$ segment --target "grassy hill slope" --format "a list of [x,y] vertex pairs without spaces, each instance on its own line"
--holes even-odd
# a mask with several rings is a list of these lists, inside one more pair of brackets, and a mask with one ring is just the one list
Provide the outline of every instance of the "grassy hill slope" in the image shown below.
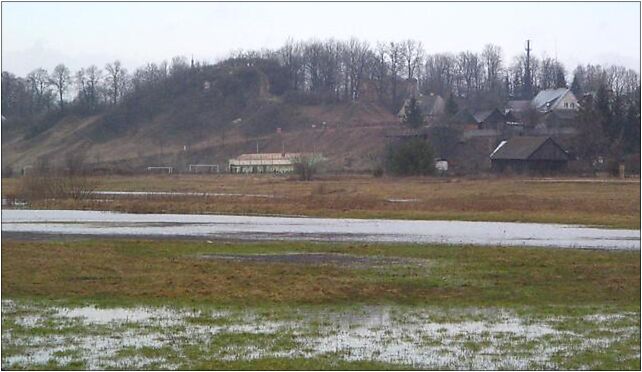
[[132,93],[120,104],[91,115],[83,115],[71,112],[49,118],[50,123],[5,120],[2,126],[2,167],[10,166],[16,171],[42,160],[61,165],[69,154],[81,154],[88,163],[96,167],[116,167],[138,171],[147,166],[162,165],[182,168],[192,163],[217,163],[223,166],[229,158],[248,152],[255,152],[258,141],[259,152],[302,151],[319,151],[329,158],[331,168],[355,170],[371,168],[373,157],[383,149],[385,131],[398,125],[397,117],[375,103],[321,103],[281,94],[275,91],[271,77],[258,68],[250,67],[217,67],[178,76],[160,85],[140,88]]

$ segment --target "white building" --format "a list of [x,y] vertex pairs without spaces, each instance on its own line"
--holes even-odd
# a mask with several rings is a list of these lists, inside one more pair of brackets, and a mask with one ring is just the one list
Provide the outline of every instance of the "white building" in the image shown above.
[[294,171],[294,163],[308,154],[300,153],[258,153],[256,154],[243,154],[233,159],[229,159],[229,169],[230,173],[290,173]]

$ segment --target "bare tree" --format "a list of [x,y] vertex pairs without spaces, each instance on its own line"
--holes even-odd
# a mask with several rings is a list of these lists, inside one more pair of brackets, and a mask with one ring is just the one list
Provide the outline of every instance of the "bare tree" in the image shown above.
[[541,60],[537,77],[538,87],[542,89],[561,88],[566,87],[566,78],[565,80],[566,71],[563,65],[555,59],[548,57],[546,57]]
[[426,57],[423,77],[421,85],[423,90],[430,93],[436,93],[444,96],[450,94],[455,91],[456,69],[456,61],[454,56],[450,54],[437,54],[435,55],[430,55]]
[[376,49],[373,54],[372,67],[372,71],[371,78],[376,81],[377,93],[380,99],[384,97],[385,94],[388,90],[388,67],[386,59],[387,48],[386,44],[382,43],[377,43]]
[[502,52],[501,47],[491,44],[487,44],[482,51],[482,57],[486,74],[485,78],[486,80],[486,90],[490,92],[495,92],[501,85],[501,79],[500,75],[502,71]]
[[99,98],[100,82],[102,78],[102,72],[96,65],[90,65],[85,71],[86,77],[86,81],[88,96],[91,106],[92,111],[95,111],[99,103]]
[[74,80],[76,85],[78,102],[86,112],[95,112],[99,105],[99,93],[101,76],[102,72],[94,64],[86,68],[82,68],[76,72]]
[[34,70],[27,75],[27,79],[33,99],[32,107],[34,112],[38,112],[49,107],[52,98],[49,81],[50,80],[48,72],[44,68],[39,68]]
[[64,95],[68,88],[71,83],[71,79],[70,70],[63,64],[58,64],[54,69],[50,77],[49,83],[54,86],[58,94],[59,100],[59,106],[61,111],[64,111]]
[[290,88],[294,90],[299,90],[302,78],[302,71],[304,63],[303,61],[301,44],[299,42],[295,42],[291,39],[288,39],[283,47],[277,52],[280,59],[281,63],[286,69],[288,76],[288,80],[290,83]]
[[120,61],[116,60],[114,63],[108,63],[105,67],[106,72],[107,70],[106,83],[111,102],[114,105],[118,103],[122,95],[126,85],[126,80],[127,70],[121,66]]
[[358,98],[358,94],[361,82],[368,59],[369,46],[367,42],[362,42],[353,37],[347,44],[347,58],[349,75],[349,82],[350,86],[349,91],[351,100],[355,100]]
[[397,89],[398,77],[399,73],[402,68],[403,58],[403,48],[400,43],[390,42],[388,46],[387,55],[390,74],[391,84],[391,89],[392,107],[394,111],[398,106],[398,94]]
[[[188,63],[187,58],[183,56],[174,56],[171,61],[170,74],[174,75],[180,73],[184,72],[188,70],[190,66]],[[155,77],[159,77],[159,70],[158,66],[154,65],[155,69],[154,73]]]
[[459,53],[457,61],[458,72],[460,76],[460,92],[465,92],[464,94],[467,98],[479,90],[482,77],[482,65],[477,54],[469,51]]
[[402,50],[402,56],[403,62],[405,66],[406,72],[406,77],[409,79],[417,78],[418,72],[422,64],[423,60],[424,52],[423,48],[422,43],[414,40],[409,39],[400,43]]

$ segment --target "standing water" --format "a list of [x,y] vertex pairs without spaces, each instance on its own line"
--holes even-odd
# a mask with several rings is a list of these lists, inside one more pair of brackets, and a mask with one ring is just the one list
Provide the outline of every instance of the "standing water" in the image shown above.
[[2,232],[110,236],[193,237],[259,240],[299,240],[350,241],[384,243],[458,244],[555,247],[564,248],[613,249],[640,250],[640,230],[608,229],[588,227],[579,225],[494,222],[398,220],[274,217],[178,214],[132,214],[96,211],[58,210],[2,210]]

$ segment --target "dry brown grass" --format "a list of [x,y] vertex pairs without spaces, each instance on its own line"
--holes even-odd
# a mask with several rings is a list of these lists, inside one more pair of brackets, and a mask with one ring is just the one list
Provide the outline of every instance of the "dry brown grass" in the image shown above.
[[[175,191],[273,195],[275,198],[241,197],[178,197],[116,198],[110,202],[79,202],[59,200],[36,203],[33,207],[52,208],[89,208],[139,212],[278,214],[330,217],[436,219],[443,219],[575,223],[632,228],[640,228],[640,182],[535,182],[531,179],[517,178],[464,179],[438,178],[375,178],[367,176],[349,176],[323,177],[311,182],[300,182],[285,177],[217,175],[205,176],[184,175],[170,176],[157,175],[129,177],[119,176],[101,177],[99,183],[102,190],[139,191]],[[14,187],[13,180],[3,180],[3,194],[10,193]],[[417,199],[417,202],[391,202],[387,199]]]

